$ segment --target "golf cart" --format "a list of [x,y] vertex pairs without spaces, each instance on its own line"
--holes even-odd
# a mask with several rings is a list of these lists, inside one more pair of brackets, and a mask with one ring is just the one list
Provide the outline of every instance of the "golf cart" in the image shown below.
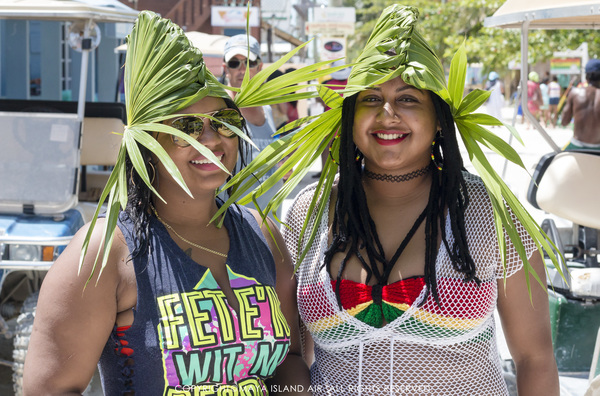
[[[560,264],[566,278],[561,277],[552,264],[548,263],[548,287],[553,345],[561,382],[561,395],[583,395],[586,390],[593,392],[589,384],[600,375],[599,357],[600,349],[600,266],[598,260],[599,249],[600,207],[597,202],[600,191],[598,175],[600,168],[600,152],[582,150],[563,152],[529,111],[527,107],[527,95],[521,95],[521,104],[524,115],[551,147],[552,152],[541,158],[534,172],[527,196],[528,201],[535,208],[543,210],[547,215],[541,226],[565,259]],[[507,0],[494,15],[486,19],[484,25],[488,27],[516,28],[521,30],[521,87],[527,87],[528,63],[528,29],[597,29],[600,24],[600,0],[534,0],[524,3],[518,0]],[[585,393],[596,395],[600,393]]]
[[[0,270],[0,333],[14,344],[13,359],[0,359],[0,372],[7,367],[11,367],[15,395],[22,394],[22,373],[40,286],[47,271],[78,229],[92,217],[101,190],[116,159],[120,143],[120,135],[126,122],[125,105],[118,102],[117,82],[120,74],[120,58],[114,51],[129,31],[137,15],[136,11],[114,0],[3,0],[0,4],[0,131]],[[9,392],[2,388],[0,393]]]

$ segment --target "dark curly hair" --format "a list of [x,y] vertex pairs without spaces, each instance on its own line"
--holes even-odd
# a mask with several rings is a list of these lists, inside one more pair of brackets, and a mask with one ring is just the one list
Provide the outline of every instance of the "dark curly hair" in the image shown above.
[[[476,268],[468,248],[464,217],[464,212],[469,200],[463,174],[464,168],[458,145],[455,127],[450,108],[447,103],[434,93],[430,92],[438,119],[441,126],[441,136],[436,137],[436,143],[433,148],[436,158],[443,158],[442,171],[432,165],[433,174],[429,200],[425,213],[426,235],[425,264],[424,275],[428,293],[439,303],[437,288],[435,263],[438,250],[438,232],[441,231],[442,240],[448,251],[455,269],[465,275],[465,281],[479,281],[476,277]],[[342,273],[348,260],[352,256],[357,257],[367,272],[367,284],[374,275],[378,285],[385,285],[391,272],[393,264],[389,265],[377,233],[376,226],[370,215],[362,180],[362,154],[353,142],[353,128],[357,94],[344,98],[342,113],[342,121],[340,142],[338,195],[332,229],[333,241],[325,253],[325,266],[330,274],[332,257],[339,252],[346,253],[336,277],[337,283],[336,294],[341,307],[339,288]],[[455,241],[450,247],[446,236],[444,209],[448,209],[452,233]],[[368,263],[381,263],[384,269],[381,274],[376,265]],[[362,257],[360,251],[363,247],[366,251],[367,257]]]
[[[135,170],[131,161],[127,155],[126,160],[126,168],[128,196],[128,201],[124,213],[132,221],[134,228],[133,230],[137,244],[131,253],[131,257],[134,258],[148,250],[149,230],[149,222],[151,215],[150,205],[153,203],[153,194]],[[249,152],[250,148],[247,142],[242,139],[238,139],[238,160],[232,174],[234,174],[248,164],[246,162],[249,157]],[[143,146],[138,144],[139,149],[145,161],[147,171],[151,178],[158,178],[156,171],[156,165],[153,161],[150,150]],[[228,108],[240,110],[230,98],[223,98]],[[247,130],[244,125],[243,131],[247,134]],[[226,192],[228,196],[232,192],[228,190]]]

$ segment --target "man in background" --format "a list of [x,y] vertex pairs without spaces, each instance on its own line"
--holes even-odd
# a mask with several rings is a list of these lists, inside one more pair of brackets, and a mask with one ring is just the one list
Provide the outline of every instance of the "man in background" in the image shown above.
[[[248,65],[249,78],[254,77],[262,68],[260,45],[254,37],[244,34],[233,36],[225,43],[223,65],[228,85],[237,88],[241,87]],[[251,139],[261,151],[275,140],[273,136],[276,130],[271,107],[267,106],[240,108],[241,112],[246,120]],[[269,201],[282,185],[284,181],[279,181],[274,188],[270,189],[267,193],[257,198],[260,208],[264,209]],[[274,173],[277,169],[272,169],[257,182],[256,187]],[[252,154],[248,161],[252,160],[259,153],[252,148]],[[234,98],[237,92],[229,91],[230,96]],[[248,207],[255,208],[254,203],[249,203]],[[281,213],[281,207],[277,212],[278,218]]]
[[564,126],[568,125],[572,118],[574,122],[573,135],[570,142],[565,148],[565,150],[583,149],[589,149],[600,150],[600,59],[591,59],[586,66],[586,77],[588,85],[581,88],[575,88],[570,91],[567,97],[566,103],[562,113],[561,124]]

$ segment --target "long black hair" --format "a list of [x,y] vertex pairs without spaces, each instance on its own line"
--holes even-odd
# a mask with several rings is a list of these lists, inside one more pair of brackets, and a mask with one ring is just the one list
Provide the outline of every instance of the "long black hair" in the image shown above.
[[[128,189],[128,201],[124,212],[132,222],[134,227],[134,233],[137,244],[135,248],[131,253],[131,257],[134,258],[148,250],[149,230],[149,225],[151,214],[150,207],[153,201],[153,194],[143,181],[133,166],[131,161],[127,155],[125,161]],[[250,148],[248,144],[245,140],[238,138],[238,160],[232,174],[234,175],[241,169],[247,165],[246,161],[249,156]],[[150,151],[144,146],[137,144],[145,161],[147,171],[151,180],[158,178],[158,174],[156,170],[157,165]],[[240,110],[230,98],[223,98],[227,107],[238,110]],[[247,130],[244,125],[243,131],[247,134]],[[227,195],[230,195],[231,191],[227,190]]]
[[[438,250],[438,233],[441,229],[441,237],[456,270],[465,275],[465,281],[479,281],[476,276],[476,268],[468,248],[464,217],[464,213],[469,199],[463,174],[464,168],[460,153],[453,119],[449,105],[434,93],[430,92],[441,129],[433,149],[438,163],[442,161],[441,171],[437,166],[432,166],[432,181],[428,204],[425,213],[425,223],[426,243],[424,276],[428,292],[439,303],[435,266]],[[332,257],[339,252],[346,252],[337,274],[332,274],[337,280],[336,294],[340,303],[339,286],[346,263],[351,256],[357,257],[367,272],[367,284],[373,275],[379,284],[386,284],[391,268],[387,268],[385,254],[377,233],[376,226],[370,215],[362,180],[362,154],[356,146],[352,138],[357,94],[343,99],[341,134],[340,141],[338,195],[332,227],[333,241],[325,254],[325,266],[330,274]],[[455,242],[449,245],[445,227],[445,211],[446,207],[450,218],[451,231]],[[382,263],[384,269],[381,274],[376,263]],[[364,248],[368,258],[363,257],[359,251]]]

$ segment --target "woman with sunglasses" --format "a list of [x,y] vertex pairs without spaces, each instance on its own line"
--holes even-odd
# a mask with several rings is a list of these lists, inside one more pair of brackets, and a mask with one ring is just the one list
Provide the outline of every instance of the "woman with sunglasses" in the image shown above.
[[[103,251],[104,233],[97,226],[87,240],[86,227],[76,235],[49,272],[42,287],[25,369],[24,386],[26,395],[59,394],[83,394],[98,364],[105,395],[266,395],[294,385],[287,394],[308,394],[308,369],[300,355],[298,321],[290,259],[275,226],[273,240],[257,212],[236,205],[228,209],[222,228],[211,221],[221,203],[215,199],[215,192],[235,170],[239,152],[243,155],[245,122],[235,104],[206,69],[201,56],[177,26],[151,12],[142,12],[128,39],[129,47],[125,73],[129,123],[123,141],[135,136],[136,142],[128,146],[122,175],[126,178],[127,204],[118,214],[112,245]],[[104,269],[95,268],[97,255],[107,257]],[[110,205],[106,217],[98,220],[99,226],[112,222]],[[78,275],[77,263],[86,245],[88,249]],[[146,102],[154,86],[159,92]],[[153,63],[141,61],[152,55]],[[172,61],[172,53],[182,54]]]

